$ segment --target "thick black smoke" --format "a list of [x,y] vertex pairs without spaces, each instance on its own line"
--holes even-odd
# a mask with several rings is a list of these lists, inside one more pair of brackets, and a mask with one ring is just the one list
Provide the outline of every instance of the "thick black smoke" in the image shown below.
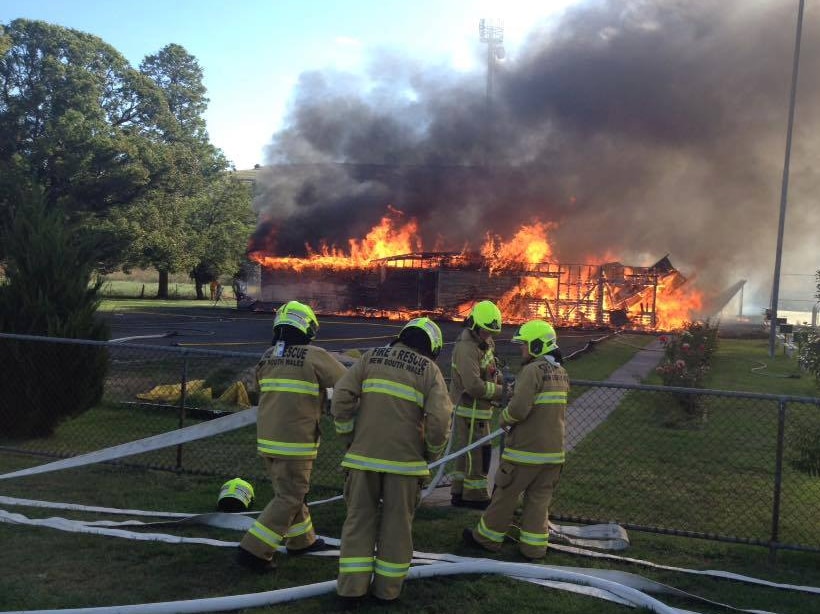
[[[537,219],[559,223],[553,237],[558,260],[580,263],[605,255],[630,265],[649,265],[668,252],[675,266],[710,290],[718,290],[741,278],[750,279],[751,300],[766,305],[773,272],[797,9],[797,1],[640,1],[611,0],[583,3],[534,31],[522,51],[497,66],[493,104],[487,108],[484,73],[463,74],[382,53],[373,57],[368,80],[331,72],[303,73],[295,93],[286,129],[274,136],[259,186],[258,206],[264,217],[254,240],[280,254],[303,255],[305,244],[317,245],[322,240],[345,247],[348,237],[363,237],[391,205],[418,219],[426,248],[461,249],[466,242],[478,247],[488,230],[508,239],[521,224]],[[783,272],[811,273],[820,267],[818,187],[820,15],[809,8],[805,14],[783,266]],[[487,53],[477,40],[476,53]]]

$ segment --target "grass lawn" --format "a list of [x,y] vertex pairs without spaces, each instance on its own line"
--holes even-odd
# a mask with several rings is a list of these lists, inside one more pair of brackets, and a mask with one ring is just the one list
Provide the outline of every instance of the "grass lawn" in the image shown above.
[[[195,286],[188,274],[180,273],[169,275],[168,291],[169,299],[165,301],[152,300],[158,293],[158,272],[149,270],[136,270],[128,274],[117,272],[107,275],[103,279],[102,296],[111,299],[122,299],[126,298],[147,300],[153,306],[179,305],[182,301],[197,299]],[[220,280],[223,286],[222,301],[232,305],[235,299],[229,279],[225,278]],[[210,288],[203,286],[203,291],[208,297]],[[201,306],[209,301],[198,301],[194,306]]]
[[[749,407],[738,399],[710,398],[706,423],[673,429],[665,421],[666,393],[634,394],[627,395],[619,408],[570,455],[553,507],[560,512],[633,519],[649,523],[673,522],[683,512],[700,529],[703,523],[736,522],[737,531],[761,530],[766,537],[768,504],[758,505],[768,495],[775,419],[767,405]],[[244,573],[233,564],[231,549],[197,545],[170,545],[97,536],[79,536],[50,529],[0,524],[4,574],[0,574],[0,610],[105,606],[250,593],[335,579],[336,559],[283,559],[277,574],[261,577]],[[112,507],[201,513],[213,510],[221,478],[106,465],[81,468],[0,482],[2,495]],[[614,613],[631,611],[625,607],[497,577],[465,576],[407,582],[401,602],[390,608],[394,612],[493,612],[504,608],[524,612]],[[631,531],[627,556],[675,566],[731,571],[785,583],[820,586],[820,554],[783,551],[772,567],[765,548]],[[605,567],[633,572],[734,606],[786,613],[820,612],[819,597],[613,562],[597,561],[551,551],[544,563],[554,565]],[[767,392],[812,395],[808,380],[765,377],[750,373],[739,361],[758,355],[757,341],[722,341],[708,384],[710,388],[767,385]],[[416,550],[482,557],[460,544],[461,529],[478,521],[477,512],[447,507],[421,507],[417,514],[414,533]],[[603,379],[651,337],[636,335],[601,344],[594,352],[566,366],[574,379]],[[796,537],[815,533],[817,518],[812,479],[788,467],[784,487],[810,495],[799,510],[815,510],[811,517],[787,511],[797,503],[785,498],[783,532]],[[313,508],[314,523],[321,534],[339,537],[344,515],[343,505],[335,503]],[[139,434],[137,423],[113,422],[110,415],[88,413],[83,431],[66,429],[56,436],[67,444],[92,426]],[[330,595],[256,611],[306,613],[342,610]],[[159,527],[155,531],[236,541],[242,534],[203,527]],[[222,445],[211,439],[197,453],[203,460],[224,455],[239,463],[243,441]],[[101,515],[13,506],[6,509],[32,517],[58,516],[96,521]],[[43,461],[29,456],[0,452],[0,474]],[[724,610],[663,596],[664,603],[701,612],[719,612]],[[259,510],[272,494],[265,480],[255,482]],[[768,365],[772,372],[783,372],[795,366],[785,358]],[[518,561],[515,548],[508,545],[496,559]],[[383,607],[366,603],[359,612],[384,611]]]
[[204,307],[212,305],[209,301],[198,300],[194,298],[184,299],[164,299],[112,298],[105,298],[101,303],[99,311],[106,312],[115,312],[120,311],[145,309],[146,307],[179,308]]
[[[15,572],[0,574],[0,605],[5,609],[59,608],[105,606],[250,593],[335,579],[336,559],[283,559],[277,574],[262,577],[241,572],[232,562],[232,549],[198,545],[173,545],[67,533],[50,529],[0,524],[5,564]],[[125,508],[199,512],[213,510],[218,483],[211,478],[99,465],[5,482],[3,495]],[[551,611],[582,614],[628,612],[626,608],[585,597],[540,588],[504,578],[467,576],[407,582],[401,603],[390,609],[397,612],[454,612],[466,607],[483,613],[505,607],[526,612],[543,611],[545,601]],[[769,566],[764,549],[632,532],[628,557],[700,569],[722,569],[792,584],[820,585],[817,555],[783,552],[776,567]],[[712,599],[781,613],[818,611],[820,604],[818,597],[645,568],[624,563],[597,561],[552,552],[544,562],[551,565],[603,567],[633,572]],[[459,541],[460,530],[477,522],[478,513],[459,509],[421,507],[413,529],[416,550],[477,556]],[[334,503],[312,508],[313,521],[323,535],[338,536],[343,522],[343,505]],[[342,611],[331,595],[258,611],[315,612]],[[202,527],[156,527],[154,531],[237,542],[241,533]],[[14,506],[10,511],[33,517],[59,516],[78,519],[97,519],[105,516],[57,510],[44,510]],[[31,464],[30,459],[6,453],[0,457],[0,474]],[[663,597],[664,602],[709,613],[721,610]],[[521,561],[509,544],[495,560]],[[265,503],[271,495],[268,485],[258,483],[258,500]],[[365,605],[360,611],[381,611],[377,605]]]
[[[553,510],[568,517],[605,518],[627,523],[766,540],[771,537],[778,419],[778,402],[771,400],[704,395],[701,412],[690,418],[680,411],[679,398],[663,392],[632,391],[626,394],[615,411],[570,454]],[[805,433],[817,433],[820,428],[820,408],[815,404],[794,402],[787,406],[784,436],[784,457],[778,540],[784,542],[820,546],[820,525],[816,521],[820,498],[820,478],[796,467],[805,453]],[[794,360],[781,355],[768,360],[766,340],[721,340],[706,386],[718,390],[732,390],[801,396],[816,396],[817,390],[813,377],[765,377],[751,370],[764,361],[772,374],[799,374]],[[651,374],[646,383],[660,384],[657,374]],[[817,457],[817,442],[809,445],[809,451]],[[605,449],[607,462],[601,461]]]

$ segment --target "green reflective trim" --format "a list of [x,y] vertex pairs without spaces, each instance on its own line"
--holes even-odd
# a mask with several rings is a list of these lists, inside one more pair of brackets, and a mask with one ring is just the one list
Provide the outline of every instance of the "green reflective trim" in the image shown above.
[[494,542],[498,543],[502,543],[504,538],[505,534],[500,532],[494,531],[488,528],[485,523],[483,516],[479,522],[477,528],[478,533],[487,539]]
[[239,478],[235,478],[225,483],[221,488],[218,500],[225,498],[234,498],[242,502],[247,508],[254,498],[254,492],[251,484]]
[[405,577],[411,564],[409,563],[404,564],[390,563],[377,558],[375,561],[375,573],[382,576],[397,578]]
[[463,480],[465,477],[465,473],[460,471],[456,471],[449,474],[449,475],[452,479],[459,480]]
[[509,412],[509,407],[504,407],[506,408],[502,411],[501,418],[504,422],[511,425],[515,424],[520,421],[511,416]]
[[261,439],[257,439],[257,448],[260,453],[269,455],[290,456],[304,458],[316,458],[319,446],[318,442],[310,443],[303,443],[283,442]]
[[424,408],[424,394],[410,386],[389,380],[374,378],[363,380],[362,387],[362,393],[378,393],[385,394],[409,401],[413,402],[420,407]]
[[456,407],[455,414],[460,417],[482,420],[490,420],[492,417],[492,409],[477,409],[466,406],[458,405]]
[[481,489],[486,490],[488,486],[488,483],[486,479],[473,480],[469,479],[464,479],[464,489]]
[[282,541],[283,537],[257,521],[253,521],[255,522],[249,530],[250,533],[263,542],[273,548],[278,548]]
[[480,366],[483,368],[487,368],[494,360],[494,356],[493,352],[489,350],[485,352],[480,361]]
[[356,469],[415,476],[429,476],[429,471],[424,461],[393,461],[368,457],[347,453],[344,458],[341,464],[344,467]]
[[311,517],[309,515],[308,518],[302,522],[291,526],[285,536],[286,538],[290,538],[305,534],[312,530],[313,530],[313,526]]
[[344,421],[336,420],[334,421],[335,429],[336,434],[348,434],[353,432],[354,428],[355,420],[348,420]]
[[536,395],[534,403],[537,404],[562,404],[567,402],[567,391],[550,391],[548,392],[542,392]]
[[428,441],[425,442],[428,453],[434,454],[438,454],[442,452],[446,447],[446,441],[440,445],[436,446],[431,445]]
[[557,464],[565,462],[565,452],[549,453],[540,453],[517,450],[506,447],[502,455],[502,460],[527,464]]
[[495,395],[496,389],[496,384],[488,380],[485,384],[485,398],[491,399]]
[[313,396],[319,396],[319,387],[318,383],[301,380],[278,378],[272,379],[259,379],[260,392],[288,392],[300,394],[307,394]]
[[339,559],[339,573],[372,573],[374,568],[374,556],[368,557],[347,557]]
[[520,541],[528,545],[537,546],[548,546],[548,533],[532,533],[521,530],[520,533]]

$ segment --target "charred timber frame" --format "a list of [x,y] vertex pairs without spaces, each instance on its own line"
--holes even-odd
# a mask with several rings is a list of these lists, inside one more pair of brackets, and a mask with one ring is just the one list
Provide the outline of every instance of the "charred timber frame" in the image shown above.
[[[363,268],[348,269],[304,268],[298,271],[283,269],[263,269],[261,277],[262,301],[281,302],[295,298],[310,302],[319,313],[378,315],[387,312],[428,312],[456,318],[465,316],[464,310],[475,300],[484,299],[499,301],[514,294],[518,313],[525,318],[544,317],[560,326],[617,324],[627,318],[633,326],[655,329],[659,321],[656,312],[660,279],[668,280],[673,288],[686,280],[671,266],[666,257],[651,267],[633,267],[614,262],[603,264],[573,264],[546,262],[512,268],[494,269],[490,261],[477,254],[450,252],[422,252],[380,259]],[[537,294],[513,293],[517,289],[527,287],[527,278],[544,280]]]

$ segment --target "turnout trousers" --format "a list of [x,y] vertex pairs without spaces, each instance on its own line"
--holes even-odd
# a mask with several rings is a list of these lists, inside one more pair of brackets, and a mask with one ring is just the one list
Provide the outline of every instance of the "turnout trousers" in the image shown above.
[[[451,495],[467,501],[489,501],[487,475],[490,462],[491,446],[489,442],[455,459],[455,470],[451,487]],[[453,443],[450,451],[456,451],[489,434],[489,421],[459,416],[453,416]]]
[[412,521],[419,501],[421,483],[418,477],[378,472],[350,469],[345,482],[344,495],[347,508],[347,514],[342,530],[337,591],[340,596],[355,597],[366,595],[370,590],[375,597],[384,600],[393,600],[399,597],[412,557]]
[[289,460],[267,456],[263,458],[273,486],[274,496],[242,539],[239,546],[259,558],[270,561],[278,547],[284,545],[289,548],[300,549],[310,546],[316,538],[312,522],[305,500],[308,491],[314,459]]
[[548,545],[548,511],[551,500],[559,479],[563,464],[523,465],[502,461],[496,473],[494,490],[491,502],[473,532],[473,538],[488,550],[499,551],[519,503],[519,498],[523,493],[523,509],[521,519],[519,549],[523,556],[530,559],[536,559],[545,556]]

